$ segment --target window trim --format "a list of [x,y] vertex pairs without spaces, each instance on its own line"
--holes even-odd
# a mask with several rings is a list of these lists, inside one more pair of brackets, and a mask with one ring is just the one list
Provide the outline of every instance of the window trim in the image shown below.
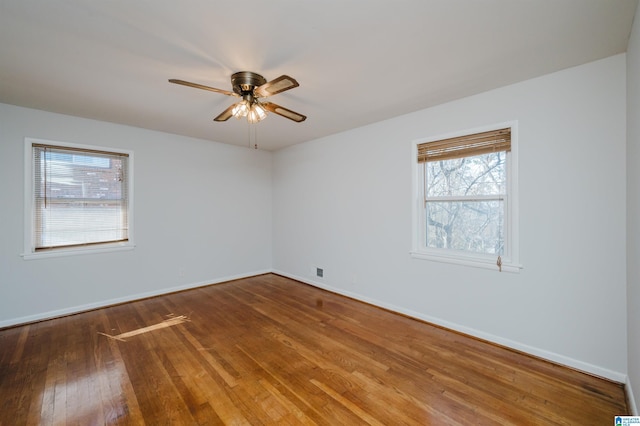
[[[440,135],[424,138],[412,141],[411,159],[413,204],[412,209],[412,248],[410,252],[411,257],[418,259],[455,264],[506,272],[518,272],[523,268],[519,261],[519,241],[518,180],[518,121],[511,121]],[[418,146],[424,143],[501,129],[507,127],[511,129],[511,151],[507,153],[507,191],[505,202],[506,221],[505,226],[505,245],[508,251],[501,258],[501,268],[496,263],[497,258],[493,255],[486,255],[447,249],[427,248],[425,239],[426,229],[424,194],[424,178],[423,165],[417,161],[418,155]]]
[[[24,143],[24,250],[21,256],[26,260],[97,253],[101,253],[134,249],[134,198],[133,193],[134,183],[134,155],[133,151],[116,148],[63,142],[26,137]],[[87,244],[87,245],[63,247],[44,250],[36,250],[33,243],[35,230],[33,226],[35,213],[34,206],[33,146],[34,145],[49,145],[64,148],[125,154],[129,157],[128,162],[128,241],[123,241]]]

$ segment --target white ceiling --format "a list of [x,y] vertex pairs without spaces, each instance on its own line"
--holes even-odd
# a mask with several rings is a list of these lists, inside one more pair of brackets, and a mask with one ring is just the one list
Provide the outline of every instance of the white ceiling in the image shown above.
[[285,73],[297,79],[301,87],[270,97],[271,101],[308,116],[302,124],[272,114],[256,126],[259,148],[273,150],[375,122],[626,51],[627,42],[638,0],[217,0],[0,0],[0,102],[245,146],[249,145],[249,125],[244,121],[212,122],[213,118],[237,99],[166,82],[172,77],[231,91],[230,75],[237,71],[255,71],[270,80]]

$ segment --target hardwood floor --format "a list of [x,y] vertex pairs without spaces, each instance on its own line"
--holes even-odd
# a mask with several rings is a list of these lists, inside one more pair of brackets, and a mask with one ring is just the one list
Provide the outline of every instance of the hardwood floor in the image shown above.
[[0,425],[72,424],[171,425],[213,424],[425,425],[542,424],[599,425],[613,424],[613,416],[628,412],[622,386],[373,307],[275,275],[264,275],[0,331]]

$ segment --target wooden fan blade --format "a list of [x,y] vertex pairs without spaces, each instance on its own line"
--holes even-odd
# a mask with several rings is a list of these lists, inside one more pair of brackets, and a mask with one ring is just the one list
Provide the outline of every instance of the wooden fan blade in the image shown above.
[[265,109],[269,111],[289,119],[298,122],[304,121],[307,117],[294,111],[288,109],[273,103],[266,102],[264,103],[260,103]]
[[233,116],[232,112],[234,108],[237,104],[233,104],[216,117],[215,116],[214,121],[221,122],[227,121],[229,118]]
[[265,97],[277,94],[291,89],[299,86],[298,82],[294,79],[286,75],[283,75],[258,87],[254,89],[254,94],[258,97]]
[[215,88],[199,84],[177,79],[169,79],[168,81],[171,83],[178,84],[190,87],[206,90],[226,95],[230,96],[239,97],[236,93],[225,90]]

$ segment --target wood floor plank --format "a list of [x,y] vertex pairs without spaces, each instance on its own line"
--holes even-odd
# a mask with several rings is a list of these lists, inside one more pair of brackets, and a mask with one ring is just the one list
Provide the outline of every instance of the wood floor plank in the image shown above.
[[628,414],[623,386],[350,299],[272,274],[268,274],[115,306],[63,318],[0,330],[0,425],[145,425],[244,425],[279,424],[332,425],[340,424],[483,425],[611,424],[614,415]]

